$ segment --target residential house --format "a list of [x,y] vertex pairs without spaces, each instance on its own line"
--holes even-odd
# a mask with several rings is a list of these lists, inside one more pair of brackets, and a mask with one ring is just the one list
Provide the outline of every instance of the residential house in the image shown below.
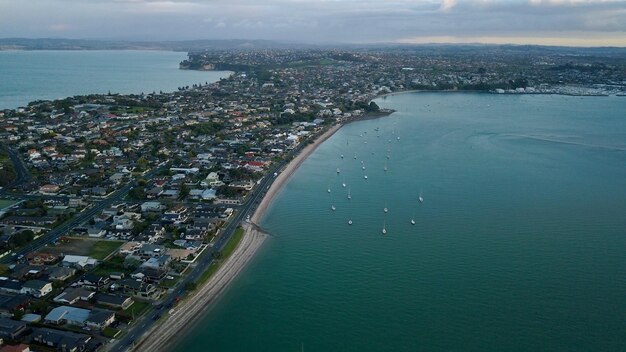
[[133,299],[129,296],[125,295],[101,294],[96,295],[96,303],[110,307],[116,309],[120,309],[125,310],[129,307],[134,303]]
[[54,281],[62,282],[69,279],[70,278],[76,273],[76,269],[68,267],[57,267],[52,270],[48,276],[48,279]]
[[31,265],[54,265],[60,260],[60,256],[55,254],[42,252],[31,252],[26,255],[27,262]]
[[46,323],[50,324],[59,325],[67,324],[79,326],[84,326],[85,322],[88,318],[91,310],[86,309],[73,307],[69,306],[60,306],[54,308],[46,315],[44,319]]
[[103,276],[89,273],[82,276],[79,280],[72,284],[73,287],[83,287],[91,290],[98,291],[104,291],[111,282],[110,278],[107,276]]
[[48,328],[37,328],[31,335],[33,341],[51,348],[54,348],[62,352],[67,352],[84,351],[87,345],[92,338],[92,337],[88,335],[65,331],[56,330]]
[[13,320],[8,318],[0,317],[0,337],[4,340],[16,341],[23,335],[25,335],[28,329],[27,324],[23,322]]
[[24,283],[22,288],[21,293],[25,294],[29,294],[33,296],[38,298],[43,297],[52,292],[53,286],[52,288],[52,283],[46,281],[38,280],[29,280]]
[[77,269],[82,269],[82,270],[94,268],[99,262],[95,259],[91,258],[87,256],[69,255],[65,255],[61,264],[62,266],[67,267],[73,267]]
[[22,290],[23,286],[21,282],[12,280],[0,280],[0,292],[17,294],[22,292]]
[[71,305],[76,303],[81,300],[84,301],[88,301],[94,297],[96,293],[81,287],[75,288],[70,287],[54,298],[53,301],[60,304],[69,304]]
[[139,280],[130,279],[120,280],[120,285],[121,285],[125,293],[132,295],[136,297],[147,299],[155,299],[158,295],[158,291],[157,287],[152,284]]
[[101,330],[113,323],[115,320],[115,313],[111,311],[102,309],[93,309],[90,313],[86,321],[85,320],[85,325],[89,327]]

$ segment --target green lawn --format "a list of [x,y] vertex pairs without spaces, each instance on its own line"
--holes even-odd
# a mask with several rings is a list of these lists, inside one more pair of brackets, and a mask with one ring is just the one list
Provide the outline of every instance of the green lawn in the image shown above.
[[102,260],[110,254],[119,248],[122,244],[122,242],[112,241],[100,240],[95,243],[92,247],[90,251],[89,256],[95,259]]
[[136,318],[142,315],[151,305],[151,303],[137,300],[135,300],[135,302],[126,310],[124,312],[127,316]]
[[169,279],[165,278],[160,282],[160,286],[166,288],[171,288],[175,286],[178,281],[180,281],[180,276],[174,276],[173,275],[174,279]]
[[120,330],[109,327],[103,328],[102,335],[109,338],[114,338],[120,334]]
[[17,203],[17,201],[4,199],[0,199],[0,210],[4,209],[5,208],[9,207]]
[[219,268],[222,262],[226,260],[232,253],[240,242],[243,237],[244,233],[244,228],[237,228],[235,232],[229,240],[223,249],[222,248],[220,259],[213,261],[211,265],[201,275],[196,282],[197,285],[200,286],[210,278]]
[[107,276],[113,273],[123,273],[128,276],[134,271],[129,268],[124,268],[124,259],[117,256],[115,256],[110,259],[99,264],[92,272],[93,274]]
[[225,259],[229,257],[236,248],[239,243],[243,237],[244,233],[244,229],[240,227],[238,228],[237,228],[235,232],[229,240],[228,242],[222,250],[222,258]]

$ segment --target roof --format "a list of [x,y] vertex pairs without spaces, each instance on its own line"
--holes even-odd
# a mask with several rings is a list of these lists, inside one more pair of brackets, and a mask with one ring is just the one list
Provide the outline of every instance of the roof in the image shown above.
[[23,287],[36,290],[40,290],[44,288],[45,286],[49,284],[50,283],[45,281],[39,280],[28,280],[30,281],[26,281],[23,285]]
[[84,322],[88,319],[90,312],[89,310],[67,306],[61,306],[53,309],[46,315],[45,320],[56,322],[63,320],[67,320],[77,322]]
[[107,321],[113,316],[116,314],[112,311],[100,309],[94,309],[90,314],[87,320],[89,322],[100,325],[101,324]]
[[115,305],[121,305],[127,301],[127,300],[132,299],[130,296],[123,295],[101,294],[100,294],[96,297],[97,302],[106,304]]

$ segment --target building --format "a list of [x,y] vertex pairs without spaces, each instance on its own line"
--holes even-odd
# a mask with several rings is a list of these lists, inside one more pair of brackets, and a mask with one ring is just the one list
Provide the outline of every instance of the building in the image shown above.
[[62,266],[67,267],[73,267],[77,269],[82,269],[80,270],[89,269],[95,267],[99,262],[95,259],[86,256],[70,255],[66,255],[61,263]]
[[68,288],[52,300],[55,302],[61,304],[69,304],[71,305],[76,303],[81,300],[83,301],[87,301],[94,297],[96,293],[94,291],[90,291],[84,288]]
[[3,340],[7,340],[16,341],[18,338],[26,333],[28,329],[27,324],[23,322],[17,321],[7,318],[0,318],[0,336]]
[[65,331],[61,331],[47,328],[39,328],[34,330],[33,334],[31,335],[34,342],[44,345],[48,347],[55,348],[59,351],[66,352],[83,351],[91,339],[91,336],[82,334]]
[[70,324],[70,325],[83,326],[88,318],[90,313],[89,309],[85,309],[68,306],[61,306],[54,308],[46,315],[44,319],[46,323],[57,325]]
[[135,302],[130,296],[124,295],[102,294],[98,294],[96,297],[96,303],[110,307],[116,309],[120,309],[125,310],[131,306]]
[[46,281],[38,280],[29,280],[23,284],[22,293],[31,295],[38,298],[46,295],[52,292],[53,287],[51,283]]

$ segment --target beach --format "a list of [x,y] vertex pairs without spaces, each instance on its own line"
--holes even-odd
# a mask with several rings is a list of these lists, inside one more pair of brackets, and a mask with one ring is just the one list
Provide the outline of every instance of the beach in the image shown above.
[[193,294],[178,305],[164,321],[156,324],[142,336],[135,346],[135,350],[163,351],[173,349],[178,340],[195,320],[200,315],[211,305],[252,259],[267,237],[257,224],[260,219],[262,219],[272,202],[290,177],[316,148],[342,127],[341,123],[333,126],[300,151],[279,173],[252,216],[250,223],[243,223],[244,235],[236,249],[231,255],[210,278],[205,284],[197,289]]

